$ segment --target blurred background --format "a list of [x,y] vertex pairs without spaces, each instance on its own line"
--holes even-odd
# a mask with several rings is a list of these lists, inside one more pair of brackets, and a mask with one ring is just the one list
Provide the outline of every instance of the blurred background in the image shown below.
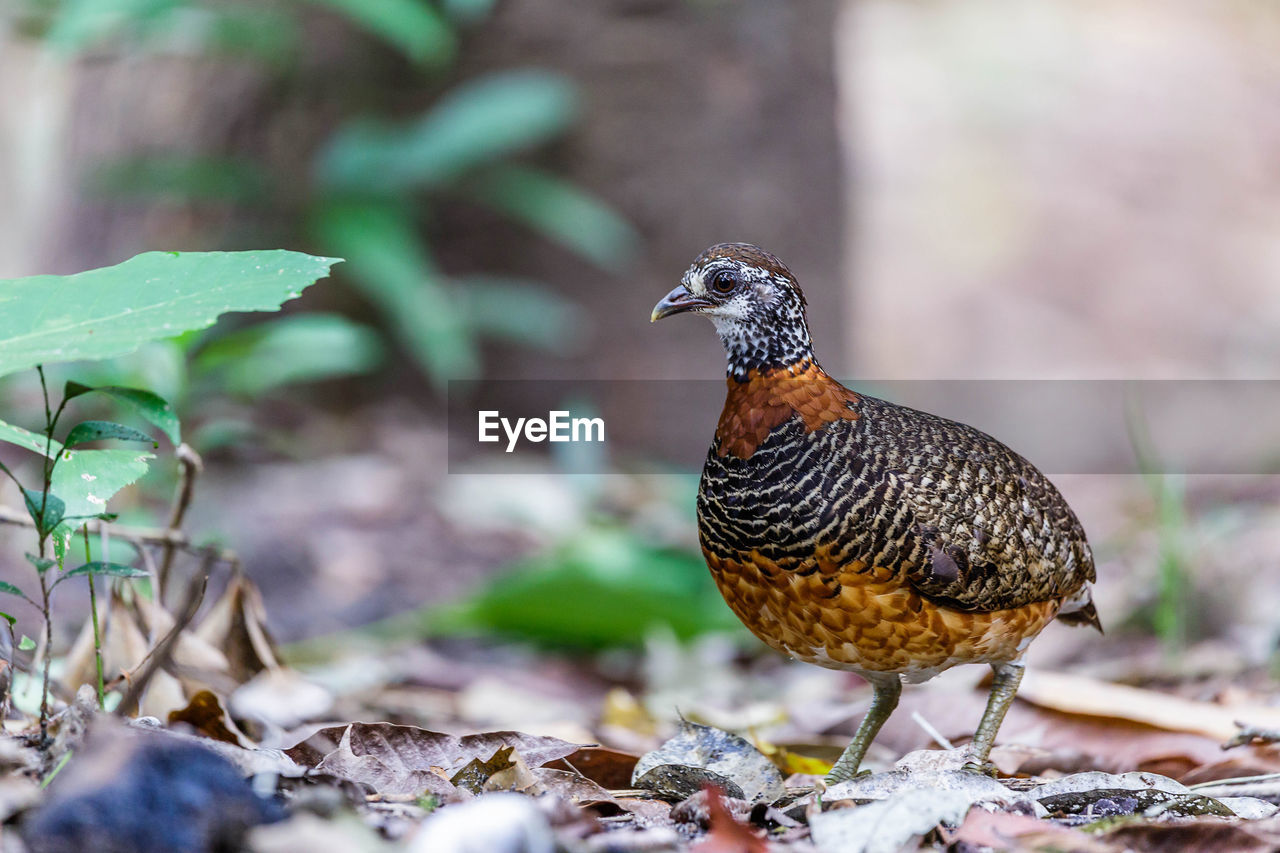
[[[711,329],[688,319],[649,326],[649,309],[709,243],[755,241],[785,259],[805,286],[819,355],[832,374],[873,379],[1275,379],[1280,343],[1280,7],[1252,2],[913,2],[909,0],[610,0],[573,4],[541,0],[5,0],[0,31],[0,278],[115,264],[140,251],[286,247],[347,260],[278,317],[226,317],[216,328],[74,373],[83,380],[143,384],[177,402],[189,441],[206,459],[189,527],[235,548],[263,592],[271,631],[291,643],[377,623],[380,637],[432,637],[460,655],[457,636],[478,634],[591,652],[648,643],[648,670],[702,684],[708,663],[755,660],[756,648],[720,602],[697,553],[692,511],[696,477],[720,402],[717,393],[667,412],[641,394],[629,402],[635,418],[660,418],[673,438],[663,459],[617,458],[587,450],[512,462],[502,473],[448,473],[446,403],[450,380],[720,379],[724,360]],[[1054,477],[1083,519],[1100,560],[1098,601],[1107,637],[1051,628],[1032,651],[1044,665],[1084,667],[1120,681],[1162,676],[1262,679],[1275,664],[1280,617],[1280,479],[1151,474]],[[134,520],[163,513],[171,461],[135,491]],[[26,377],[3,386],[5,419],[36,411],[38,388]]]

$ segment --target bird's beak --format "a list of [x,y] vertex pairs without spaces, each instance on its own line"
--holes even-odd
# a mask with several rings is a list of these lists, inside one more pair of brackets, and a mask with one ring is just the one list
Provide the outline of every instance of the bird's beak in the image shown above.
[[708,300],[697,297],[690,293],[686,287],[682,285],[675,288],[661,300],[655,306],[651,315],[651,322],[676,314],[712,305]]

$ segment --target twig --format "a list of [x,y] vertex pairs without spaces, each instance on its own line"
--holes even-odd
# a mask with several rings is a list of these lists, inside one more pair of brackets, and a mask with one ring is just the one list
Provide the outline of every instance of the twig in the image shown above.
[[[185,533],[158,528],[135,527],[110,524],[111,534],[136,545],[154,545],[159,546],[170,545],[177,550],[194,555],[203,555],[208,551],[208,547],[195,545]],[[7,524],[34,529],[35,525],[26,513],[20,513],[8,507],[0,506],[0,524]],[[238,559],[234,552],[226,549],[217,551],[216,562],[230,564],[235,563]],[[99,532],[109,522],[91,521],[87,525],[91,533]]]
[[183,605],[176,617],[173,627],[147,654],[133,671],[124,675],[131,685],[114,712],[118,715],[129,713],[138,707],[139,700],[153,676],[167,665],[182,631],[192,622],[203,600],[212,568],[218,562],[219,552],[209,548],[205,552],[203,562],[189,583]]
[[1249,796],[1276,802],[1280,795],[1280,772],[1247,777],[1240,777],[1208,781],[1188,786],[1191,791],[1204,796],[1216,798],[1234,796]]
[[[94,646],[94,651],[97,679],[97,696],[100,710],[105,706],[104,672],[95,580],[91,571],[87,576],[89,588]],[[86,562],[91,562],[90,535],[86,526],[83,530]],[[104,547],[102,555],[103,559],[107,559],[108,555]]]
[[950,750],[954,749],[952,742],[944,736],[917,711],[912,711],[911,715],[914,722],[919,726],[939,745],[946,750]]
[[1259,728],[1247,724],[1240,721],[1235,721],[1235,725],[1239,728],[1239,732],[1222,745],[1223,750],[1249,744],[1262,745],[1276,743],[1280,743],[1280,730]]
[[[180,465],[179,484],[166,527],[166,533],[170,537],[183,535],[181,527],[192,500],[196,479],[203,469],[201,457],[185,442],[177,447],[175,454]],[[157,579],[156,600],[163,606],[168,589],[171,570],[176,548],[173,538],[168,538],[162,545],[162,554]]]

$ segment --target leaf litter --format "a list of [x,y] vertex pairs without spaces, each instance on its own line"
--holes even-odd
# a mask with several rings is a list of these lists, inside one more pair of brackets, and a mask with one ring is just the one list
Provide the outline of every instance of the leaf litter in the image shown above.
[[[1280,845],[1280,750],[1274,743],[1276,691],[1265,680],[1221,694],[1189,684],[1117,687],[1078,671],[1070,677],[1037,667],[1001,731],[996,779],[962,772],[963,747],[986,696],[976,684],[938,683],[909,691],[867,759],[871,773],[838,785],[824,786],[821,775],[845,744],[869,693],[849,676],[744,655],[739,645],[710,637],[681,642],[655,635],[643,657],[558,658],[522,647],[454,640],[369,652],[301,670],[288,666],[271,639],[260,594],[244,574],[237,573],[201,617],[185,624],[160,606],[116,592],[102,602],[108,683],[125,684],[145,667],[164,635],[178,631],[172,650],[140,699],[143,718],[126,726],[97,711],[91,689],[67,704],[50,727],[55,742],[41,754],[19,736],[0,741],[0,815],[51,849],[107,849],[117,835],[140,851],[138,824],[110,823],[103,791],[194,792],[192,809],[166,830],[198,825],[214,841],[253,851],[404,850],[443,853],[627,853],[631,851],[734,853],[902,850],[1271,850]],[[45,829],[53,805],[88,817],[73,835]],[[211,753],[207,784],[193,777],[189,748]],[[82,641],[67,663],[87,673]],[[200,802],[240,804],[200,811]]]

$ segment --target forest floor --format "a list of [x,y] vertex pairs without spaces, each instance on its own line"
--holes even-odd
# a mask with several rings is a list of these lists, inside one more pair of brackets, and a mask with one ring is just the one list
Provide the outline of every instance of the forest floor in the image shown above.
[[[986,702],[986,667],[962,667],[908,689],[854,781],[828,786],[821,780],[869,703],[870,689],[855,676],[780,659],[707,606],[681,478],[616,477],[588,489],[534,473],[511,483],[450,477],[423,493],[432,454],[406,441],[393,422],[361,452],[309,463],[256,464],[204,482],[191,527],[235,531],[243,572],[220,565],[206,588],[197,583],[200,550],[193,548],[167,601],[153,602],[122,587],[101,603],[107,712],[98,709],[90,628],[56,661],[54,713],[42,742],[32,699],[36,680],[19,671],[0,755],[0,850],[122,850],[381,851],[520,853],[979,850],[1280,850],[1280,689],[1274,673],[1280,525],[1274,481],[1206,481],[1179,489],[1175,527],[1148,483],[1069,477],[1061,484],[1092,533],[1100,564],[1099,600],[1108,635],[1052,625],[1032,648],[1029,671],[992,754],[995,778],[962,772],[963,750]],[[468,595],[485,605],[454,611],[413,607]],[[671,615],[671,628],[632,626],[650,608]]]

